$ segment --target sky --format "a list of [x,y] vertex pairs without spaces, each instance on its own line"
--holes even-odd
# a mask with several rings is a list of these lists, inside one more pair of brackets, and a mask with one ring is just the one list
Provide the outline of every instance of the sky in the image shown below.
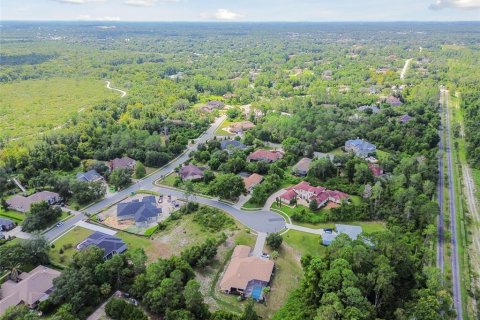
[[480,21],[480,0],[0,0],[0,20],[67,20],[110,21],[256,21],[307,21],[316,22],[339,21]]

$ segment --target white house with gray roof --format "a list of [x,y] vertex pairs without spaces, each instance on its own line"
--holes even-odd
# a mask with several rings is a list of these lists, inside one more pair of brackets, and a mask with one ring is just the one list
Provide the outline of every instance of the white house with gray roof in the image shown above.
[[363,158],[365,158],[373,154],[375,154],[376,150],[376,146],[365,140],[357,138],[353,140],[349,140],[345,142],[345,151],[349,152],[353,152],[356,156]]

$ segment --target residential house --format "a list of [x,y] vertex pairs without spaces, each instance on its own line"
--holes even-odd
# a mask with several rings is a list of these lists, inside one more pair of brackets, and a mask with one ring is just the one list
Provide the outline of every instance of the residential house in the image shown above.
[[335,224],[335,226],[336,232],[330,229],[325,229],[323,234],[322,235],[322,244],[327,246],[331,244],[339,234],[345,234],[347,235],[353,240],[357,240],[358,236],[363,232],[362,227],[358,226],[339,224]]
[[365,140],[357,138],[358,139],[350,140],[346,141],[345,146],[345,150],[348,152],[352,152],[357,156],[363,158],[365,158],[375,153],[376,151],[376,146],[372,144]]
[[77,172],[76,179],[79,181],[88,182],[92,182],[103,181],[103,177],[95,170],[93,169],[86,172],[78,173]]
[[229,126],[228,130],[229,132],[237,134],[254,128],[255,126],[256,125],[249,121],[243,121],[239,122],[233,123]]
[[398,106],[402,105],[402,103],[399,98],[398,98],[394,96],[390,96],[386,98],[385,102],[391,106]]
[[14,222],[8,219],[5,219],[0,217],[0,231],[8,231],[14,229],[16,225]]
[[127,246],[123,240],[119,238],[114,236],[108,235],[104,233],[96,231],[85,239],[81,243],[77,245],[77,250],[84,250],[93,245],[98,247],[104,251],[104,256],[102,257],[106,260],[112,258],[116,254],[120,254],[127,250]]
[[244,179],[245,189],[246,187],[247,192],[251,192],[255,186],[256,186],[262,182],[264,178],[262,175],[255,173],[254,173],[249,176],[245,178]]
[[235,149],[239,149],[243,150],[247,148],[244,144],[239,141],[235,140],[222,140],[220,143],[221,149],[223,150],[227,150],[227,151]]
[[274,263],[272,260],[250,255],[251,248],[243,245],[237,245],[234,250],[229,264],[220,282],[220,289],[227,294],[237,294],[246,298],[250,297],[258,301],[263,300],[263,289],[270,284],[274,271]]
[[376,71],[377,74],[386,74],[390,69],[387,67],[380,67],[382,68],[377,68]]
[[377,106],[373,105],[363,105],[358,108],[358,110],[364,112],[362,111],[371,110],[373,114],[374,112],[375,114],[380,112],[380,110]]
[[372,163],[368,163],[368,167],[372,173],[375,177],[378,177],[383,175],[383,170],[378,164]]
[[154,195],[150,196],[145,196],[141,201],[137,199],[130,202],[122,203],[117,204],[117,221],[134,220],[136,225],[139,227],[148,227],[150,224],[158,222],[158,218],[162,212],[161,208],[158,208],[156,204],[156,199]]
[[8,206],[12,209],[18,211],[22,212],[26,212],[30,211],[31,205],[34,203],[45,201],[50,205],[53,205],[61,201],[62,199],[58,193],[47,191],[42,191],[33,194],[27,197],[20,195],[16,195],[6,201]]
[[136,162],[135,160],[126,156],[121,158],[116,158],[110,161],[109,165],[110,169],[110,170],[121,169],[129,169],[133,170],[135,168]]
[[333,162],[335,157],[333,154],[327,153],[318,152],[314,152],[314,158],[320,159],[324,158],[328,158],[331,162]]
[[312,159],[308,158],[302,158],[298,163],[294,165],[292,169],[292,173],[299,176],[305,176],[307,175],[311,165],[312,161]]
[[182,167],[179,172],[179,176],[180,176],[182,180],[193,180],[191,181],[199,180],[203,179],[204,175],[203,170],[197,166],[193,165],[190,164]]
[[270,163],[272,163],[283,158],[284,154],[282,151],[260,149],[253,152],[247,157],[247,161],[251,162],[256,161],[264,161]]
[[218,110],[223,108],[225,105],[223,102],[219,101],[209,101],[207,104],[201,107],[201,110],[207,112],[213,112],[214,110]]
[[407,114],[405,115],[404,115],[399,118],[399,122],[403,124],[406,123],[412,119],[412,117]]
[[293,199],[297,199],[297,203],[308,207],[311,201],[315,200],[317,204],[317,209],[327,204],[329,201],[336,204],[340,204],[344,201],[349,200],[349,195],[340,191],[334,190],[329,190],[323,187],[317,187],[311,186],[307,181],[303,181],[298,184],[292,187],[286,189],[286,191],[280,196],[280,200],[284,203],[290,205]]
[[30,308],[36,308],[40,302],[46,300],[53,291],[54,289],[53,280],[62,274],[60,272],[41,265],[31,271],[20,273],[16,281],[8,280],[2,284],[0,291],[1,296],[0,305],[0,315],[4,314],[8,307],[15,306],[19,304],[24,304]]

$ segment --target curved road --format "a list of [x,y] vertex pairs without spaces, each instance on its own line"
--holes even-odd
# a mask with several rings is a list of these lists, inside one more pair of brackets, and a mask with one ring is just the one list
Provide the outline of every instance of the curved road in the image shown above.
[[[127,188],[111,195],[83,210],[86,214],[95,214],[127,197],[133,192],[140,190],[150,190],[182,198],[184,197],[183,191],[153,185],[155,181],[160,179],[170,173],[177,167],[189,159],[189,155],[190,151],[196,150],[199,143],[204,143],[208,140],[213,138],[215,131],[225,119],[226,115],[216,119],[209,129],[197,139],[194,144],[187,147],[186,151],[165,166],[155,172],[151,175],[141,180]],[[240,210],[231,205],[221,201],[196,195],[193,200],[199,203],[215,207],[225,211],[246,226],[257,232],[262,232],[266,233],[277,232],[285,228],[286,223],[284,218],[278,214],[267,210],[255,211],[246,211]],[[77,222],[86,218],[85,213],[77,213],[74,217],[66,221],[62,226],[54,228],[44,234],[50,241],[60,236],[74,226]]]
[[116,88],[111,87],[111,85],[110,81],[106,81],[106,88],[112,90],[116,91],[121,93],[121,98],[125,97],[128,94],[124,91]]

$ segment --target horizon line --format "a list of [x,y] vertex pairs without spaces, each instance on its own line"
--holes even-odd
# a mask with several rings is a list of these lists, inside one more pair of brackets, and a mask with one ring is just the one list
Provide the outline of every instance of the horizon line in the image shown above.
[[323,21],[311,20],[274,20],[270,21],[266,20],[195,20],[123,20],[94,20],[96,19],[90,20],[73,19],[69,20],[65,19],[48,19],[43,20],[41,19],[37,20],[31,19],[0,19],[0,23],[7,22],[80,22],[78,23],[87,22],[127,23],[221,23],[287,23],[463,23],[467,22],[472,23],[480,23],[480,20],[327,20]]

